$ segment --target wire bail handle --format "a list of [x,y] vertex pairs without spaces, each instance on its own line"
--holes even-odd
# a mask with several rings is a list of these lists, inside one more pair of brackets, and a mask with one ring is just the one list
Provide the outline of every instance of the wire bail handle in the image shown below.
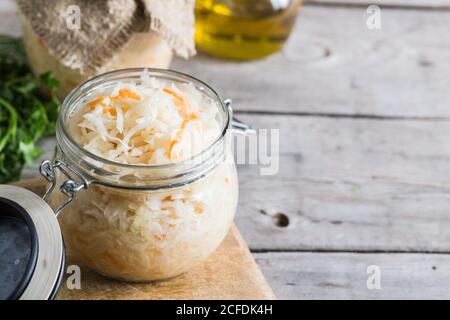
[[256,132],[257,131],[248,124],[241,121],[234,116],[232,106],[232,100],[230,99],[225,99],[223,102],[229,113],[232,120],[232,129],[234,133],[239,134],[246,135],[255,134]]
[[[43,200],[47,202],[49,196],[53,191],[56,185],[56,177],[55,173],[57,168],[61,173],[63,173],[67,180],[63,182],[59,189],[61,193],[62,193],[68,197],[55,211],[56,216],[68,205],[72,202],[75,197],[76,193],[83,189],[87,189],[89,186],[89,181],[78,171],[62,160],[56,160],[52,161],[48,160],[44,160],[40,165],[39,169],[40,173],[50,184],[46,192],[43,197]],[[77,182],[73,177],[76,176],[80,182]]]

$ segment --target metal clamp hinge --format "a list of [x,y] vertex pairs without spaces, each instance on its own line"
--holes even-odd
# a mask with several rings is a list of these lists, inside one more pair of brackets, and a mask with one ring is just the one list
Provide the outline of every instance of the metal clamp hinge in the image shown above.
[[[43,197],[43,201],[47,201],[49,196],[53,191],[56,185],[56,176],[55,172],[57,168],[68,180],[64,181],[60,187],[60,192],[67,196],[67,198],[55,211],[56,216],[69,204],[73,201],[77,192],[83,189],[87,189],[89,185],[89,181],[79,172],[73,168],[68,164],[62,160],[57,160],[53,161],[48,160],[44,160],[41,164],[39,169],[41,174],[50,184],[50,185]],[[74,175],[77,178],[78,182],[74,179]]]
[[256,130],[253,128],[248,124],[241,121],[234,116],[232,106],[232,100],[230,99],[225,99],[224,102],[225,107],[227,108],[231,118],[232,124],[231,122],[233,132],[237,134],[247,135],[256,133]]

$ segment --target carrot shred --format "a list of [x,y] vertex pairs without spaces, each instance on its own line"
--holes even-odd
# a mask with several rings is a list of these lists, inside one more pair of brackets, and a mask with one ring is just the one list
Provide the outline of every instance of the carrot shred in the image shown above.
[[111,99],[116,100],[121,98],[124,99],[129,99],[139,101],[141,98],[138,94],[126,88],[122,88],[121,90],[120,88],[118,95],[116,96],[111,97]]
[[149,150],[139,157],[139,161],[143,163],[147,163],[152,157],[154,153],[152,150]]
[[202,214],[204,211],[204,207],[202,202],[196,201],[194,203],[194,211],[198,214]]
[[167,153],[167,157],[170,159],[171,159],[171,155],[173,147],[175,146],[178,141],[176,140],[172,140],[170,143]]
[[183,103],[184,103],[184,98],[173,91],[172,90],[168,88],[164,88],[163,90],[164,92],[169,94],[173,96],[176,100],[176,102]]
[[145,145],[146,143],[146,138],[141,135],[137,136],[136,136],[130,139],[130,142],[133,147],[141,147]]
[[167,201],[173,201],[174,200],[172,196],[170,195],[166,196],[165,199],[164,197],[162,201],[164,202]]
[[119,107],[125,112],[131,109],[133,107],[129,104],[123,103],[121,103],[120,102]]
[[128,98],[130,99],[139,101],[142,98],[139,95],[132,91],[128,89],[124,88],[119,90],[119,95],[123,98]]
[[166,154],[168,159],[172,159],[172,151],[175,146],[181,138],[188,122],[191,120],[197,120],[198,118],[196,114],[190,109],[186,102],[184,98],[168,88],[164,88],[163,91],[168,94],[174,97],[176,106],[178,107],[178,112],[183,118],[183,122],[182,122],[180,131],[178,131],[174,139],[170,141],[169,147]]
[[188,106],[185,100],[185,98],[179,95],[175,92],[174,91],[164,87],[163,91],[168,94],[172,95],[174,97],[176,106],[178,107],[178,111],[179,113],[184,119],[193,120],[197,119],[197,117]]
[[106,106],[108,107],[103,108],[103,113],[108,113],[108,112],[113,116],[117,116],[117,112],[115,108],[111,105]]
[[162,91],[174,97],[175,103],[178,108],[178,112],[183,119],[183,121],[180,129],[177,133],[175,138],[170,142],[169,147],[166,154],[169,159],[171,159],[171,154],[174,147],[179,141],[181,138],[188,122],[198,119],[197,115],[191,110],[185,100],[185,98],[179,95],[172,90],[168,88],[164,88]]
[[174,139],[170,141],[169,147],[167,152],[167,156],[170,160],[171,158],[171,154],[174,146],[178,143],[182,136],[187,124],[190,121],[185,119],[186,120],[183,120],[180,130],[177,133]]
[[95,109],[95,108],[98,104],[102,103],[105,98],[104,96],[100,96],[92,100],[87,104],[89,108]]
[[177,214],[174,213],[171,213],[171,214],[167,216],[172,219],[177,219],[178,218]]

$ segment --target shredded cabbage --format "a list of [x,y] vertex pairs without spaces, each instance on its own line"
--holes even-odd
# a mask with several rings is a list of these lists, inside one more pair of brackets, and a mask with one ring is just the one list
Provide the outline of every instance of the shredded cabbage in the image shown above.
[[146,70],[141,77],[140,84],[124,82],[98,90],[78,109],[72,121],[71,132],[78,142],[89,151],[105,159],[121,163],[132,164],[163,164],[181,161],[189,158],[199,153],[212,143],[220,134],[221,128],[218,116],[218,105],[211,99],[199,91],[191,84],[165,84],[151,77]]

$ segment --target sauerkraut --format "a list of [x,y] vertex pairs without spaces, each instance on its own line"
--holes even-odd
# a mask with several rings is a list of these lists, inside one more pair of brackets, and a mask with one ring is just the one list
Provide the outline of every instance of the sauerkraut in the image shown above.
[[182,161],[187,159],[207,148],[221,133],[221,126],[218,105],[210,98],[203,94],[191,84],[185,84],[165,83],[149,76],[148,72],[144,71],[140,83],[128,82],[119,82],[114,85],[105,87],[91,95],[85,102],[74,114],[71,121],[70,130],[74,138],[87,150],[105,159],[120,163],[137,165],[148,164],[158,165]]
[[[156,190],[130,190],[93,184],[85,191],[79,192],[73,202],[67,207],[59,218],[69,254],[82,259],[88,266],[107,276],[130,281],[145,281],[169,278],[184,272],[210,255],[217,247],[226,235],[235,213],[238,195],[238,187],[236,169],[231,156],[219,160],[211,170],[201,178],[175,188]],[[113,85],[98,88],[88,96],[72,115],[69,128],[71,134],[81,147],[102,158],[119,163],[152,167],[172,163],[176,164],[190,158],[208,148],[221,135],[222,121],[218,104],[190,84],[169,83],[152,78],[145,71],[140,82],[118,82]],[[54,191],[49,199],[50,204],[55,207],[66,198],[60,193]],[[58,185],[68,178],[61,174],[57,174]]]

